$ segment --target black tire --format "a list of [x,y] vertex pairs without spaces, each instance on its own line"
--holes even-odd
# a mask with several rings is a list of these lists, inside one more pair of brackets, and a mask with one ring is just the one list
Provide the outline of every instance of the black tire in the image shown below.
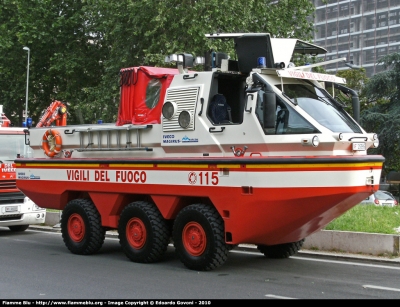
[[105,239],[105,229],[101,224],[101,217],[95,206],[90,200],[84,199],[76,199],[69,202],[63,210],[61,218],[61,230],[63,239],[66,246],[72,253],[86,255],[93,254],[99,251],[103,244]]
[[304,242],[304,238],[302,240],[295,242],[276,245],[269,246],[263,245],[259,245],[258,244],[257,249],[267,257],[269,258],[273,258],[278,259],[287,258],[294,255],[295,254],[300,250]]
[[176,252],[182,263],[188,268],[192,270],[205,271],[211,270],[221,266],[225,263],[228,257],[229,247],[225,242],[224,235],[224,223],[217,210],[213,207],[202,204],[193,204],[181,210],[176,217],[173,228],[173,239]]
[[29,225],[18,225],[16,226],[9,226],[10,231],[15,232],[22,232],[28,229]]
[[141,263],[152,263],[160,260],[165,253],[167,249],[171,235],[170,227],[165,220],[156,206],[150,203],[143,201],[139,201],[130,204],[124,208],[121,213],[118,228],[120,244],[125,254],[131,261]]

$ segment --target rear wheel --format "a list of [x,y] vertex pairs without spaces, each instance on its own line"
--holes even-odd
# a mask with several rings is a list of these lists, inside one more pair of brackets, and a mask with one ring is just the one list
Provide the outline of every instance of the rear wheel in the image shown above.
[[176,251],[182,263],[188,268],[194,270],[205,271],[214,269],[225,263],[228,257],[229,248],[224,239],[224,224],[221,217],[215,208],[202,204],[193,204],[181,210],[175,220],[173,228],[173,240]]
[[10,231],[15,232],[22,232],[28,229],[29,225],[18,225],[16,226],[9,226]]
[[118,228],[120,243],[125,254],[132,261],[142,263],[149,263],[159,261],[166,251],[169,243],[170,235],[170,227],[157,208],[153,204],[143,201],[140,201],[129,204],[121,213]]
[[263,245],[259,245],[258,244],[257,249],[267,257],[270,258],[287,258],[297,253],[301,248],[304,242],[303,238],[302,240],[295,242],[276,245],[269,246]]
[[75,254],[81,254],[86,255],[96,253],[103,245],[105,237],[105,230],[101,224],[101,218],[99,213],[94,205],[90,200],[82,199],[76,199],[71,201],[70,201],[62,212],[61,221],[61,230],[63,239],[65,244],[70,251]]

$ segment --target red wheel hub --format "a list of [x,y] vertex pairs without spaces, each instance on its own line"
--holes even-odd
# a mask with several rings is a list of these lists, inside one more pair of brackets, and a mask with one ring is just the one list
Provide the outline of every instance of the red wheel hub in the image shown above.
[[82,241],[85,235],[85,223],[82,217],[78,214],[74,213],[70,217],[69,216],[67,228],[68,226],[68,233],[70,237],[73,241],[78,242]]
[[206,234],[203,228],[199,223],[195,222],[190,222],[184,227],[182,235],[182,239],[184,246],[188,253],[194,256],[199,256],[205,251],[207,243]]
[[146,228],[143,222],[138,218],[133,218],[128,221],[126,228],[126,236],[129,243],[132,247],[136,249],[140,249],[145,245],[147,237],[147,233]]

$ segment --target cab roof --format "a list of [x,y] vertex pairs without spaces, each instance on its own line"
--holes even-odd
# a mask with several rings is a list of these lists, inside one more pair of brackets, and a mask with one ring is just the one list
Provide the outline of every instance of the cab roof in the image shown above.
[[286,68],[294,54],[310,55],[314,56],[327,53],[326,49],[299,39],[293,38],[271,38],[270,33],[217,33],[215,34],[206,34],[206,37],[212,39],[233,39],[238,59],[239,70],[244,73],[247,73],[257,66],[257,59],[260,57],[266,57],[266,68],[273,68],[282,63],[284,63]]

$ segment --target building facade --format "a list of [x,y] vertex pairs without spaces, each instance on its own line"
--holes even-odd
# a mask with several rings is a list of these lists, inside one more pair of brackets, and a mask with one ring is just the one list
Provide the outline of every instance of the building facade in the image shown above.
[[[316,8],[314,39],[315,44],[326,48],[329,52],[323,57],[326,61],[345,57],[348,61],[352,61],[355,66],[365,67],[368,78],[384,69],[380,65],[376,65],[379,60],[382,56],[396,52],[400,52],[400,0],[329,0],[325,1],[321,0],[311,0]],[[326,65],[325,69],[330,72],[334,72],[344,69],[349,69],[342,63]]]

